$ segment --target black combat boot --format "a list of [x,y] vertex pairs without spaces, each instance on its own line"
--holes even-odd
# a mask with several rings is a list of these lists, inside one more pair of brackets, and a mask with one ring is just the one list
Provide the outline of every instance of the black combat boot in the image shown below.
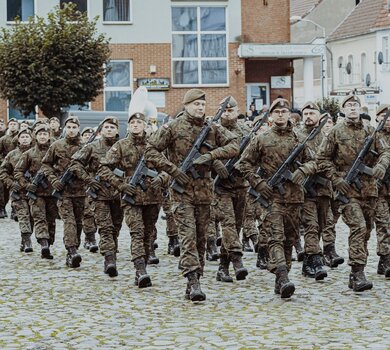
[[276,269],[275,289],[275,293],[281,295],[281,298],[289,298],[294,294],[295,288],[294,284],[288,280],[288,271],[286,266],[281,266]]
[[152,244],[153,244],[153,248],[155,249],[158,249],[158,244],[155,240]]
[[325,269],[324,268],[322,261],[322,257],[320,255],[316,254],[311,256],[311,264],[313,268],[315,276],[314,275],[316,281],[322,280],[327,277],[327,273]]
[[98,250],[98,246],[96,242],[95,235],[95,233],[88,233],[90,234],[86,234],[84,245],[84,248],[88,250],[92,253],[96,253]]
[[10,219],[16,221],[14,222],[18,222],[18,218],[16,213],[14,209],[12,207],[11,212]]
[[261,268],[259,269],[263,270],[267,269],[268,260],[267,253],[267,248],[265,247],[259,247],[257,255],[257,258],[256,267]]
[[233,278],[229,275],[229,260],[228,256],[223,254],[223,255],[220,256],[220,262],[216,278],[217,281],[228,282],[233,282]]
[[0,219],[3,219],[7,217],[7,215],[5,209],[6,208],[0,208]]
[[144,288],[152,286],[151,279],[149,275],[147,274],[145,260],[143,257],[141,257],[134,260],[134,266],[136,270],[135,281],[135,285],[136,285],[140,288]]
[[43,259],[47,259],[51,260],[53,259],[53,255],[52,257],[49,246],[49,241],[46,239],[41,239],[40,238],[39,243],[41,246],[41,258]]
[[173,236],[169,236],[168,249],[167,251],[168,255],[173,255],[174,251],[174,244],[173,240],[174,238]]
[[217,231],[216,240],[216,244],[219,248],[221,246],[222,242],[222,237],[219,231]]
[[80,264],[82,260],[81,256],[77,251],[77,247],[69,247],[68,249],[67,247],[68,253],[66,259],[66,263],[68,267],[75,268],[81,267],[80,266]]
[[212,235],[210,235],[207,239],[207,246],[206,259],[209,261],[214,261],[218,260],[219,256],[215,237]]
[[243,252],[253,252],[253,250],[251,246],[250,247],[249,239],[245,237],[243,237],[242,242],[242,248]]
[[24,252],[27,253],[33,252],[33,248],[31,240],[31,233],[23,233],[22,236],[22,241],[24,245]]
[[305,254],[301,244],[300,238],[298,238],[295,243],[294,246],[296,251],[297,259],[300,262],[302,262]]
[[315,278],[315,273],[313,263],[313,258],[312,260],[313,255],[304,254],[304,257],[302,267],[302,275],[306,277],[313,278]]
[[379,260],[377,269],[377,273],[381,275],[385,275],[386,279],[390,277],[390,254],[386,254],[388,255],[381,255]]
[[187,288],[189,288],[189,299],[193,302],[206,300],[206,296],[205,293],[203,293],[201,289],[198,275],[196,271],[191,272],[187,274],[188,283]]
[[361,292],[363,291],[372,289],[373,285],[372,282],[368,281],[365,276],[364,271],[364,265],[353,265],[352,268],[349,278],[349,283],[348,287],[354,291],[355,292]]
[[256,235],[252,235],[248,238],[252,241],[253,248],[256,253],[258,252],[258,235],[254,234]]
[[179,240],[177,235],[176,235],[174,236],[173,237],[173,254],[175,257],[179,257],[180,255],[180,245]]
[[340,257],[337,253],[335,249],[335,245],[334,244],[330,244],[326,246],[324,246],[324,256],[325,264],[330,267],[333,268],[335,268],[344,263],[344,258]]
[[148,258],[147,263],[150,265],[155,265],[159,264],[159,258],[156,256],[155,251],[155,247],[153,242],[150,247],[149,255]]
[[245,280],[248,273],[247,269],[243,266],[242,258],[242,254],[234,252],[230,254],[230,260],[232,263],[233,267],[235,271],[236,279],[239,280]]
[[108,274],[110,277],[114,277],[118,276],[118,273],[116,265],[116,257],[114,252],[106,252],[104,255],[105,260],[104,263],[104,273]]

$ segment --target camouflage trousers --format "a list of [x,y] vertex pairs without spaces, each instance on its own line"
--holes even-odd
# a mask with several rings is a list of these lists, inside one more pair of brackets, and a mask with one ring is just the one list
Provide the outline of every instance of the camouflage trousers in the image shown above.
[[104,255],[107,252],[116,252],[118,249],[118,239],[120,230],[122,226],[123,216],[123,211],[121,207],[121,203],[119,197],[118,199],[105,201],[103,200],[98,200],[94,202],[96,223],[98,227],[99,231],[100,238],[99,245],[100,253]]
[[130,230],[131,240],[131,256],[132,261],[143,256],[146,259],[149,255],[152,236],[158,219],[159,209],[159,205],[154,204],[152,205],[139,205],[135,206],[129,205],[124,205],[124,213],[125,221]]
[[183,269],[183,274],[185,277],[188,273],[196,271],[202,276],[205,262],[206,238],[210,217],[210,204],[196,205],[182,202],[173,204],[173,211],[178,229],[179,236],[181,244],[181,255],[180,262]]
[[[314,199],[306,198],[302,210],[302,215],[301,219],[304,230],[304,249],[306,254],[311,255],[318,254],[322,254],[322,250],[320,246],[320,239],[323,234],[323,231],[329,221],[329,215],[331,214],[330,207],[329,197],[322,196]],[[333,215],[330,219],[333,221]],[[324,241],[324,246],[326,245]]]
[[12,199],[11,201],[11,205],[17,215],[19,228],[21,234],[32,233],[33,223],[33,219],[31,215],[28,200],[21,195],[21,198],[18,200]]
[[265,229],[263,229],[264,210],[258,202],[254,201],[254,197],[247,193],[247,196],[245,212],[245,218],[243,224],[243,238],[249,239],[250,236],[254,235],[258,235],[258,241],[259,247],[263,247],[263,248],[267,247],[268,237]]
[[375,210],[377,198],[371,198],[363,200],[354,198],[350,199],[348,204],[344,204],[340,206],[341,215],[344,221],[350,230],[349,235],[349,266],[358,265],[367,265],[368,250],[367,246],[370,234],[374,226]]
[[238,253],[242,255],[242,246],[239,235],[242,226],[245,210],[246,194],[246,190],[236,191],[236,192],[234,197],[227,195],[216,195],[217,203],[215,210],[216,220],[221,223],[222,235],[221,254],[226,256],[231,253]]
[[176,225],[172,211],[172,205],[171,201],[169,197],[164,196],[163,198],[162,207],[166,217],[166,233],[168,237],[175,236],[178,234]]
[[95,220],[94,212],[95,208],[95,204],[93,199],[91,197],[87,196],[86,198],[85,196],[85,202],[84,213],[82,222],[83,228],[83,230],[86,235],[91,234],[93,234],[97,232],[97,226]]
[[376,251],[378,256],[382,256],[390,254],[390,226],[389,228],[390,222],[390,197],[386,197],[380,196],[378,199],[377,203],[375,221],[377,237],[377,247]]
[[54,243],[55,239],[56,223],[56,219],[58,215],[58,211],[57,204],[55,198],[51,197],[39,197],[38,195],[37,200],[33,201],[31,200],[29,201],[31,213],[34,221],[34,228],[35,236],[38,242],[42,239],[47,239],[51,245]]
[[289,269],[291,268],[292,256],[292,247],[299,236],[299,230],[300,216],[302,205],[300,204],[288,204],[276,203],[274,202],[269,208],[264,220],[264,224],[268,235],[268,250],[270,258],[268,268],[271,272],[275,272],[278,267],[285,266]]
[[85,201],[85,197],[63,197],[62,199],[58,200],[57,204],[60,216],[63,221],[64,225],[64,232],[63,239],[65,248],[74,247],[79,247],[80,243],[80,238],[82,230],[82,224]]
[[326,246],[330,244],[335,244],[336,240],[336,225],[340,217],[340,215],[339,208],[341,204],[339,201],[335,201],[332,197],[330,200],[330,205],[327,222],[322,232],[323,245]]
[[210,218],[208,226],[208,231],[206,237],[206,241],[208,237],[213,236],[216,238],[221,235],[220,234],[220,223],[218,219],[217,221],[217,214],[216,216],[217,208],[217,202],[216,195],[214,195],[214,198],[210,206]]
[[9,190],[5,184],[0,179],[0,209],[4,209],[6,206],[9,200]]

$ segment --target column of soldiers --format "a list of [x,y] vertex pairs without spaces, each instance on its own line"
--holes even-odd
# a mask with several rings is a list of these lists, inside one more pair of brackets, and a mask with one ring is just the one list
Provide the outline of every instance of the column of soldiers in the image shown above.
[[[70,268],[78,268],[83,260],[79,251],[82,230],[85,234],[84,247],[91,252],[101,251],[103,272],[110,277],[118,276],[117,258],[119,233],[124,219],[131,236],[131,259],[134,265],[135,283],[140,289],[152,286],[152,278],[147,271],[147,265],[160,261],[154,253],[159,213],[163,207],[167,219],[168,253],[179,258],[179,267],[186,280],[185,297],[193,302],[206,300],[206,295],[201,288],[207,247],[208,260],[219,259],[216,281],[233,282],[229,269],[231,263],[236,281],[246,279],[249,271],[243,265],[243,252],[256,250],[257,258],[256,266],[275,274],[275,293],[287,299],[294,295],[295,285],[289,278],[293,257],[293,250],[303,232],[302,275],[320,281],[329,275],[324,265],[335,268],[345,261],[335,250],[336,234],[335,225],[340,215],[349,229],[348,250],[350,267],[349,286],[355,293],[370,289],[374,286],[365,276],[368,253],[367,244],[375,224],[377,234],[378,274],[390,277],[390,169],[390,120],[384,121],[390,113],[390,104],[378,107],[376,122],[385,127],[377,130],[362,121],[360,115],[361,101],[354,95],[346,96],[341,105],[343,115],[336,122],[326,113],[322,114],[316,104],[309,101],[302,108],[302,123],[295,125],[290,120],[291,110],[288,100],[279,97],[273,102],[267,114],[254,121],[253,130],[238,120],[239,110],[237,102],[232,96],[223,100],[216,119],[205,117],[206,93],[200,89],[191,89],[183,98],[183,112],[151,134],[147,132],[146,116],[141,112],[131,113],[128,118],[127,136],[119,140],[119,120],[112,116],[105,118],[96,129],[87,128],[80,132],[80,120],[72,115],[65,120],[62,134],[58,118],[38,120],[30,131],[28,127],[19,128],[18,120],[10,119],[7,126],[0,119],[0,154],[2,163],[0,169],[0,218],[6,217],[5,206],[9,199],[18,221],[21,238],[20,251],[27,253],[34,251],[31,236],[34,232],[44,259],[54,259],[50,249],[55,240],[57,217],[63,221],[63,242],[67,252],[66,265]],[[349,175],[357,160],[362,161],[352,181]],[[367,142],[371,141],[363,159],[358,159]],[[216,248],[218,230],[221,234],[220,252]],[[100,237],[98,246],[95,235],[96,231]],[[189,166],[185,167],[191,154]]]

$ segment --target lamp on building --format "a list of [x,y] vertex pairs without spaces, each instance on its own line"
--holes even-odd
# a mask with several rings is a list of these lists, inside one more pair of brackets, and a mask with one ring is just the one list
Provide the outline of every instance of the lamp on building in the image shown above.
[[149,68],[150,74],[156,74],[157,70],[157,69],[156,65],[152,64]]

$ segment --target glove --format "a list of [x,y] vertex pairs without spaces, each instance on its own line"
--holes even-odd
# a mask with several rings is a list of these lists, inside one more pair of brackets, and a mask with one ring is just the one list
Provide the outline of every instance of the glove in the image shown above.
[[157,176],[153,178],[151,182],[151,187],[153,190],[157,190],[161,189],[162,181],[161,177],[159,176]]
[[373,169],[373,177],[380,180],[384,178],[386,171],[386,170],[381,164],[377,164]]
[[352,189],[350,185],[342,178],[340,177],[333,181],[333,184],[336,189],[337,190],[344,195],[348,194]]
[[19,183],[20,182],[14,181],[11,186],[10,189],[11,192],[19,192],[21,189],[21,187]]
[[26,191],[34,193],[37,191],[37,186],[35,184],[31,183],[29,184],[27,184],[26,189]]
[[292,175],[291,181],[295,184],[298,185],[302,185],[305,180],[306,177],[302,170],[301,171],[298,167],[297,171],[296,169]]
[[52,185],[53,189],[58,192],[59,192],[63,191],[64,187],[64,186],[59,180],[55,180]]
[[220,160],[217,160],[213,162],[213,168],[217,174],[221,179],[226,179],[229,177],[229,173],[225,166]]
[[125,183],[123,184],[122,184],[118,187],[120,191],[121,192],[130,196],[134,196],[136,192],[136,186],[128,184],[129,183]]
[[95,178],[90,181],[89,180],[88,186],[95,192],[100,191],[102,187],[99,181],[98,182]]
[[183,172],[182,172],[178,167],[172,175],[176,181],[183,185],[191,181],[191,179],[188,175]]
[[259,194],[267,200],[273,196],[273,191],[271,187],[269,186],[265,180],[264,180],[258,184],[255,189]]
[[195,165],[199,165],[204,164],[212,160],[212,157],[210,153],[207,153],[203,154],[199,157],[197,159],[193,160],[193,164]]

